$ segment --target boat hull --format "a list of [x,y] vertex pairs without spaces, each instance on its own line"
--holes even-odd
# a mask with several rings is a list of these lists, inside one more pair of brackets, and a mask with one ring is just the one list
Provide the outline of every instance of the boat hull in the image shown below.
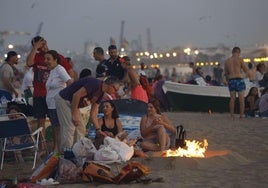
[[[212,86],[202,86],[186,84],[182,84],[168,81],[167,80],[163,86],[163,89],[166,94],[173,111],[185,111],[208,112],[229,112],[229,102],[230,98],[229,91],[227,87]],[[235,112],[238,112],[239,106],[237,98],[235,105]]]

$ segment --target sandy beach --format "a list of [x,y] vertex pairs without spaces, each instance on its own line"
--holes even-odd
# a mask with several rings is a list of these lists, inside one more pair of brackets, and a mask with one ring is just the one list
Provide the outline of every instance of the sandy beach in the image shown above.
[[[131,160],[140,162],[146,165],[150,168],[150,173],[147,177],[158,178],[163,178],[163,182],[152,182],[148,184],[140,183],[123,184],[123,185],[93,183],[69,184],[58,185],[55,187],[86,187],[94,185],[101,187],[169,187],[257,187],[255,188],[267,187],[268,183],[268,142],[267,138],[268,132],[268,119],[254,118],[247,118],[241,119],[237,116],[235,119],[231,119],[228,113],[221,114],[215,113],[210,114],[206,113],[174,112],[170,112],[166,114],[175,125],[183,124],[187,132],[187,139],[201,141],[204,139],[208,139],[208,150],[205,158],[170,157],[171,158],[154,157],[146,159],[142,158],[132,158]],[[31,169],[32,161],[28,161],[22,164],[11,162],[5,162],[3,169],[0,173],[0,179],[7,178],[12,178],[18,175],[18,179],[23,178],[29,178],[33,172]]]

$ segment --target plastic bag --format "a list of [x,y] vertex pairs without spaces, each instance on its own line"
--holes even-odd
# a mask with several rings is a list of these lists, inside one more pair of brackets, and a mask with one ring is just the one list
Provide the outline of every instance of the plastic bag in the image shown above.
[[110,145],[101,145],[99,150],[97,151],[96,152],[94,156],[94,160],[97,161],[118,161],[120,159],[119,156],[115,150],[114,151]]
[[78,141],[73,145],[72,150],[74,154],[78,164],[80,164],[82,166],[86,160],[92,160],[94,157],[95,152],[97,151],[94,145],[91,140],[85,137],[82,138],[82,139]]
[[55,179],[61,183],[72,183],[81,182],[82,178],[82,176],[83,170],[81,165],[81,167],[77,167],[74,163],[69,160],[68,160],[61,158],[60,157],[58,172],[57,178]]
[[125,162],[126,161],[130,159],[131,159],[131,158],[134,154],[134,150],[133,146],[129,146],[125,143],[116,139],[109,137],[105,137],[104,140],[104,145],[108,145],[120,156],[121,160]]

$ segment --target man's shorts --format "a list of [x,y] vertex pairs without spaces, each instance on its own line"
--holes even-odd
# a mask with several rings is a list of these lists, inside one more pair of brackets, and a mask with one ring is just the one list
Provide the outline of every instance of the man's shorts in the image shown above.
[[48,108],[46,102],[46,97],[33,97],[33,114],[35,118],[40,119],[46,118],[46,116],[48,113]]
[[244,80],[241,78],[231,78],[233,79],[229,79],[228,85],[230,93],[231,92],[235,92],[233,91],[237,92],[240,92],[245,91],[246,87]]

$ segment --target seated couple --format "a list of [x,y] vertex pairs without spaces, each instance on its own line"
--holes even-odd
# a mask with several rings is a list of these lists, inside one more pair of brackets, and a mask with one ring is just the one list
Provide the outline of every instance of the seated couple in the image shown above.
[[[175,142],[176,131],[168,118],[160,112],[160,104],[157,100],[153,100],[148,102],[147,109],[148,107],[148,114],[144,115],[141,119],[140,128],[141,136],[144,138],[140,145],[140,148],[135,147],[135,155],[137,156],[144,157],[148,156],[142,151],[148,152],[146,151],[163,151],[168,149],[174,146]],[[103,112],[104,116],[98,119],[99,126],[101,124],[101,129],[96,130],[95,147],[96,145],[97,150],[102,143],[103,145],[103,140],[105,136],[115,137],[117,136],[120,140],[124,141],[127,135],[123,130],[121,121],[120,121],[118,113],[116,107],[112,101],[105,101],[103,105]]]

